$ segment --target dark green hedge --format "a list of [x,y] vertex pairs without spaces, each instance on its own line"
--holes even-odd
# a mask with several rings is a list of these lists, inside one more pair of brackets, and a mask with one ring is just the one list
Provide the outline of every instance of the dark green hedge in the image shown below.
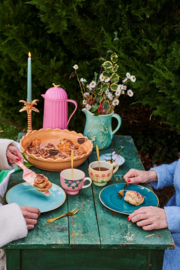
[[135,93],[136,101],[149,105],[154,109],[154,113],[161,116],[163,121],[180,133],[180,79],[179,74],[180,58],[179,37],[180,5],[177,0],[151,0],[147,1],[141,0],[110,0],[93,0],[89,1],[77,0],[70,0],[66,1],[60,0],[37,0],[31,1],[5,0],[0,2],[0,109],[5,117],[18,123],[26,128],[26,113],[18,113],[22,105],[18,100],[26,99],[27,71],[27,54],[30,50],[32,54],[33,93],[31,97],[39,99],[38,108],[41,114],[33,113],[33,127],[42,127],[43,107],[44,101],[41,94],[51,87],[51,83],[60,84],[67,92],[69,98],[77,100],[80,107],[70,123],[70,127],[82,132],[82,127],[76,126],[78,118],[84,120],[81,110],[81,96],[79,87],[73,72],[72,65],[78,64],[80,77],[92,79],[94,71],[99,72],[100,66],[99,56],[105,56],[108,50],[115,52],[119,55],[120,76],[129,72],[137,77],[137,82],[132,86]]

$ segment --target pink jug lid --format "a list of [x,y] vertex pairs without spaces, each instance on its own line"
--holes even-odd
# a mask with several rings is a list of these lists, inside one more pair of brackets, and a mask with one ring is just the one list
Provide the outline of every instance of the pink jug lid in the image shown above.
[[58,85],[53,84],[54,87],[49,88],[44,95],[42,95],[45,99],[58,100],[66,100],[68,97],[66,91],[62,88],[58,87],[60,86]]

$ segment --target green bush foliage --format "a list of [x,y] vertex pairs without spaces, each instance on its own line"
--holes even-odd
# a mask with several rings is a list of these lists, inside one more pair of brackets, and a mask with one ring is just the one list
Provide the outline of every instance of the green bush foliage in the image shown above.
[[41,96],[53,83],[58,84],[67,91],[69,98],[74,99],[79,102],[79,109],[70,122],[70,128],[83,132],[83,126],[76,125],[78,119],[82,119],[81,123],[85,120],[81,110],[81,93],[72,66],[77,63],[79,67],[78,73],[80,77],[92,79],[94,72],[99,72],[99,58],[106,55],[107,50],[118,54],[119,75],[129,72],[137,77],[137,81],[131,86],[135,93],[136,102],[140,102],[153,108],[153,113],[161,116],[163,121],[171,125],[180,134],[180,92],[179,87],[180,83],[179,74],[180,57],[179,38],[179,31],[180,9],[178,1],[174,0],[145,1],[141,0],[113,0],[109,1],[95,0],[88,1],[82,0],[71,0],[67,1],[59,0],[35,0],[31,1],[9,0],[0,1],[0,102],[3,115],[26,128],[27,117],[25,113],[18,113],[21,108],[20,99],[26,99],[27,93],[27,55],[30,50],[32,57],[32,99],[38,98],[39,102],[37,107],[41,114],[33,113],[33,127],[42,127],[43,107],[44,102]]

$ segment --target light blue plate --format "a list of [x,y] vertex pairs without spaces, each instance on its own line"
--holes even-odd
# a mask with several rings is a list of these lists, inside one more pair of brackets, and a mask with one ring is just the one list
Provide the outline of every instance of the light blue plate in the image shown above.
[[[125,161],[125,160],[122,156],[115,154],[113,154],[112,157],[113,162],[117,163],[120,167]],[[101,155],[100,158],[101,161],[106,161],[111,160],[111,153],[106,153],[108,154]],[[118,157],[117,158],[117,159],[114,158]]]
[[17,203],[21,208],[21,206],[25,206],[38,207],[41,212],[41,213],[50,211],[55,209],[59,207],[65,202],[66,196],[66,195],[63,189],[57,185],[53,183],[51,189],[49,189],[50,193],[51,193],[50,196],[44,196],[44,194],[42,194],[32,186],[25,182],[17,185],[10,189],[6,195],[6,201],[9,203]]
[[[118,193],[118,192],[124,188],[125,184],[121,183],[123,184],[116,184],[108,186],[101,190],[100,195],[99,193],[99,198],[102,204],[109,209],[115,212],[116,212],[129,215],[130,214],[134,212],[134,210],[142,207],[149,206],[158,206],[159,202],[158,197],[150,190],[140,185],[136,185],[130,184],[126,189],[124,193],[124,195],[122,199],[119,198]],[[138,206],[132,205],[124,200],[124,197],[127,190],[131,190],[136,191],[141,194],[144,198],[144,202],[140,205]]]

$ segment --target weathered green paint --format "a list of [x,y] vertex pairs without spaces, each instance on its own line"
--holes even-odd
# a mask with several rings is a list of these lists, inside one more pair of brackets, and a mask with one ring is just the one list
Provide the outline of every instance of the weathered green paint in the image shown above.
[[[59,208],[47,213],[42,213],[38,220],[38,222],[34,230],[30,231],[27,237],[20,240],[15,241],[5,247],[8,248],[45,248],[49,247],[54,248],[56,245],[56,248],[62,248],[66,247],[69,248],[69,242],[68,221],[67,217],[63,218],[56,222],[50,224],[45,221],[49,218],[54,217],[62,214],[68,212],[67,203],[67,199],[64,204]],[[32,170],[37,173],[43,173],[51,182],[56,184],[60,186],[60,173],[56,172],[52,172],[44,171],[34,167],[31,167]],[[19,171],[11,175],[10,181],[8,189],[17,184],[23,182],[22,178],[22,171]]]
[[6,255],[7,269],[14,270],[18,270],[22,269],[20,267],[20,252],[22,251],[18,250],[6,250]]
[[[144,270],[158,270],[162,269],[162,265],[164,249],[170,249],[174,248],[172,238],[168,230],[158,230],[151,232],[146,232],[126,220],[127,216],[122,214],[112,212],[104,207],[99,200],[99,193],[103,187],[93,186],[79,191],[79,195],[67,195],[67,201],[59,208],[41,215],[34,230],[30,231],[26,238],[13,242],[4,247],[7,249],[7,270],[32,270],[45,269],[57,270],[61,269],[66,270],[80,270],[114,270],[112,269],[130,270],[136,268]],[[130,136],[114,136],[112,146],[105,150],[100,151],[100,154],[111,152],[119,146],[124,145],[124,149],[122,153],[125,159],[125,162],[114,175],[109,184],[124,182],[123,176],[130,168],[143,169],[138,153]],[[46,223],[47,219],[61,214],[76,208],[81,209],[76,215],[58,220],[51,224]],[[55,184],[60,185],[60,174],[57,172],[48,172],[32,167],[35,172],[44,174]],[[22,170],[11,175],[8,189],[22,181]],[[88,177],[88,162],[98,160],[94,151],[87,161],[79,167]],[[146,238],[147,235],[153,234],[155,235]],[[18,138],[20,139],[23,134],[21,133]],[[151,188],[149,184],[145,187]]]
[[[68,207],[70,211],[76,207],[81,210],[77,213],[77,214],[69,218],[69,227],[70,241],[70,245],[74,248],[87,248],[94,248],[92,247],[100,248],[100,244],[98,228],[95,210],[92,190],[92,187],[80,190],[79,195],[68,195]],[[86,178],[88,175],[88,163],[87,161],[79,167],[79,169],[85,172]]]
[[44,250],[23,250],[21,256],[21,263],[22,267],[21,270],[37,270],[41,269],[46,270],[86,270],[130,270],[134,269],[149,270],[162,269],[162,260],[157,260],[157,256],[162,258],[163,253],[162,251],[148,250],[134,250],[132,251],[124,249],[125,250],[113,250],[91,249],[71,249],[51,250],[47,249],[45,253]]
[[[137,248],[141,249],[168,249],[166,248],[172,249],[174,248],[174,244],[170,233],[167,229],[163,230],[157,230],[149,232],[144,231],[131,222],[127,221],[127,215],[116,213],[104,207],[99,200],[99,193],[102,188],[97,186],[93,185],[93,189],[94,195],[95,205],[97,213],[98,223],[101,241],[101,248],[122,248],[127,247],[135,249]],[[125,158],[125,162],[114,175],[107,185],[111,185],[116,183],[125,182],[123,176],[130,168],[143,169],[143,168],[133,141],[130,136],[114,136],[113,149],[112,146],[105,150],[100,151],[100,155],[103,153],[110,153],[122,145],[125,146],[121,155]],[[98,159],[94,150],[89,157],[89,163]],[[153,233],[156,235],[149,237],[145,237]],[[145,186],[151,189],[150,184],[146,184]]]

